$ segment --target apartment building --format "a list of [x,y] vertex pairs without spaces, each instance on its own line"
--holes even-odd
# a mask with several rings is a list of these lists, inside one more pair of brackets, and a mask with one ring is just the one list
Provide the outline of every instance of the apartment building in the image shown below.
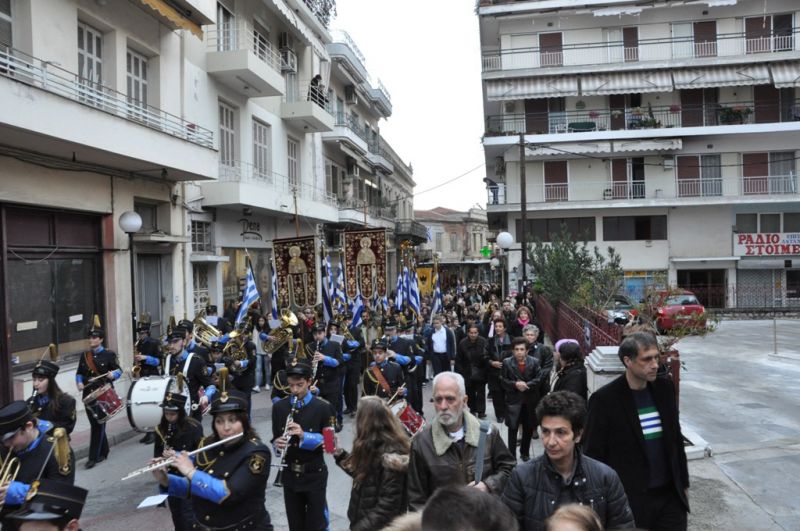
[[[563,224],[573,234],[603,248],[614,246],[622,255],[626,291],[637,297],[647,285],[666,283],[694,290],[708,307],[782,306],[800,303],[800,211],[796,163],[800,138],[800,111],[796,94],[800,81],[800,47],[796,1],[720,0],[641,3],[623,0],[580,3],[561,0],[481,2],[478,9],[482,58],[489,229],[507,230],[521,240],[521,158],[524,162],[526,202],[526,238],[547,241]],[[520,265],[519,252],[510,254],[509,269]]]
[[417,249],[418,263],[431,264],[435,253],[437,258],[442,287],[456,286],[458,282],[465,283],[489,281],[491,276],[489,255],[481,253],[482,249],[488,246],[488,237],[487,212],[481,208],[472,208],[467,211],[459,211],[443,207],[438,207],[428,210],[415,210],[414,215],[415,220],[424,225],[430,238]]

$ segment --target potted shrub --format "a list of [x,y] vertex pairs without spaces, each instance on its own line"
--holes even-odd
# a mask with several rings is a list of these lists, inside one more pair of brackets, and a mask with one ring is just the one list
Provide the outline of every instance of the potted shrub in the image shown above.
[[721,107],[719,110],[720,115],[719,116],[720,122],[724,124],[744,124],[748,116],[752,113],[752,109],[744,105],[735,105],[730,107]]

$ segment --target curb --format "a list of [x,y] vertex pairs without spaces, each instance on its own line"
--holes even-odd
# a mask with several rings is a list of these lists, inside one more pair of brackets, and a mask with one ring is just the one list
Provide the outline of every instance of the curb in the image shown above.
[[684,439],[690,443],[685,448],[687,460],[700,460],[713,455],[712,449],[708,442],[699,435],[695,430],[682,424],[681,429]]
[[[108,443],[110,448],[140,434],[140,433],[129,427],[127,429],[116,433],[107,434]],[[89,444],[85,444],[73,449],[76,462],[87,457],[89,452]]]

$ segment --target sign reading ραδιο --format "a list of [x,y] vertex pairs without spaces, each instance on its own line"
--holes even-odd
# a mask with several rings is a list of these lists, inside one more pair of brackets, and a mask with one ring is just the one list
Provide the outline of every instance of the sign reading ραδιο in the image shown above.
[[737,256],[783,256],[800,255],[800,233],[741,233],[733,235],[733,253]]

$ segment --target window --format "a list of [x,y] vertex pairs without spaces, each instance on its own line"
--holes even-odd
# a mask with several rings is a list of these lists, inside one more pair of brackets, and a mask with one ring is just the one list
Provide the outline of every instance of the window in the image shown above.
[[800,213],[783,213],[783,232],[800,232]]
[[134,211],[139,214],[142,220],[142,225],[139,233],[153,233],[158,229],[157,216],[157,205],[148,203],[142,203],[136,202],[134,205]]
[[444,250],[442,248],[442,241],[443,233],[439,232],[435,232],[435,249],[440,251]]
[[629,241],[652,240],[667,240],[667,216],[619,216],[617,217],[603,217],[603,237],[604,241]]
[[271,127],[264,123],[254,119],[253,122],[253,164],[255,176],[268,180],[271,176],[271,156],[270,152],[271,144]]
[[235,20],[232,12],[225,6],[221,3],[217,3],[217,51],[227,51],[236,49]]
[[299,141],[290,137],[287,137],[287,153],[288,161],[287,171],[288,181],[291,186],[297,186],[299,178],[299,174],[300,170],[299,165]]
[[[596,237],[595,217],[584,217],[580,218],[550,218],[527,220],[526,240],[540,240],[544,242],[552,241],[555,236],[565,229],[572,239],[578,241],[594,241]],[[516,234],[521,235],[521,220],[516,220]]]
[[561,66],[563,63],[562,40],[562,32],[539,34],[540,66],[544,67]]
[[234,108],[220,101],[219,104],[219,120],[220,134],[219,157],[220,163],[224,165],[231,166],[235,164],[235,140],[236,136],[235,125],[235,112]]
[[450,233],[450,249],[452,252],[456,252],[460,250],[458,235],[458,234],[454,233]]
[[760,233],[777,233],[781,232],[780,213],[776,213],[772,214],[760,214]]
[[673,58],[699,57],[712,57],[717,55],[717,36],[716,21],[710,20],[691,23],[676,23],[672,25],[673,43]]
[[88,103],[98,105],[102,104],[102,64],[102,36],[101,32],[83,23],[78,23],[78,65],[80,100]]
[[678,197],[718,196],[722,195],[721,160],[719,155],[705,155],[697,156],[677,156]]
[[211,253],[214,251],[211,236],[211,223],[202,221],[191,221],[191,227],[192,249],[195,252]]
[[268,37],[269,35],[266,29],[257,22],[253,21],[253,48],[257,56],[263,61],[267,62],[271,61],[272,45],[269,41]]
[[745,19],[746,49],[747,54],[792,50],[794,46],[792,34],[793,22],[792,14],[782,14],[778,15],[769,15],[762,17],[751,17]]
[[800,298],[800,270],[796,269],[792,270],[786,270],[786,297],[789,298],[796,299]]
[[210,297],[208,283],[208,264],[197,263],[199,264],[193,264],[193,291],[194,313],[196,314],[207,307]]
[[339,198],[343,197],[342,184],[342,180],[345,174],[344,169],[326,158],[325,166],[326,174],[326,191],[330,194],[332,194]]
[[736,214],[736,226],[737,232],[742,233],[757,233],[758,215],[756,214]]
[[127,91],[127,100],[131,107],[129,109],[129,116],[142,120],[146,119],[147,115],[146,109],[148,100],[148,92],[147,69],[148,63],[147,58],[129,49],[127,52],[126,69]]
[[4,45],[13,46],[12,32],[11,0],[0,0],[0,45]]
[[567,201],[569,199],[568,184],[568,172],[567,161],[545,161],[544,166],[544,182],[545,202]]
[[765,153],[746,153],[742,155],[742,194],[747,195],[795,193],[796,189],[795,181],[796,177],[795,168],[794,152],[779,152]]

